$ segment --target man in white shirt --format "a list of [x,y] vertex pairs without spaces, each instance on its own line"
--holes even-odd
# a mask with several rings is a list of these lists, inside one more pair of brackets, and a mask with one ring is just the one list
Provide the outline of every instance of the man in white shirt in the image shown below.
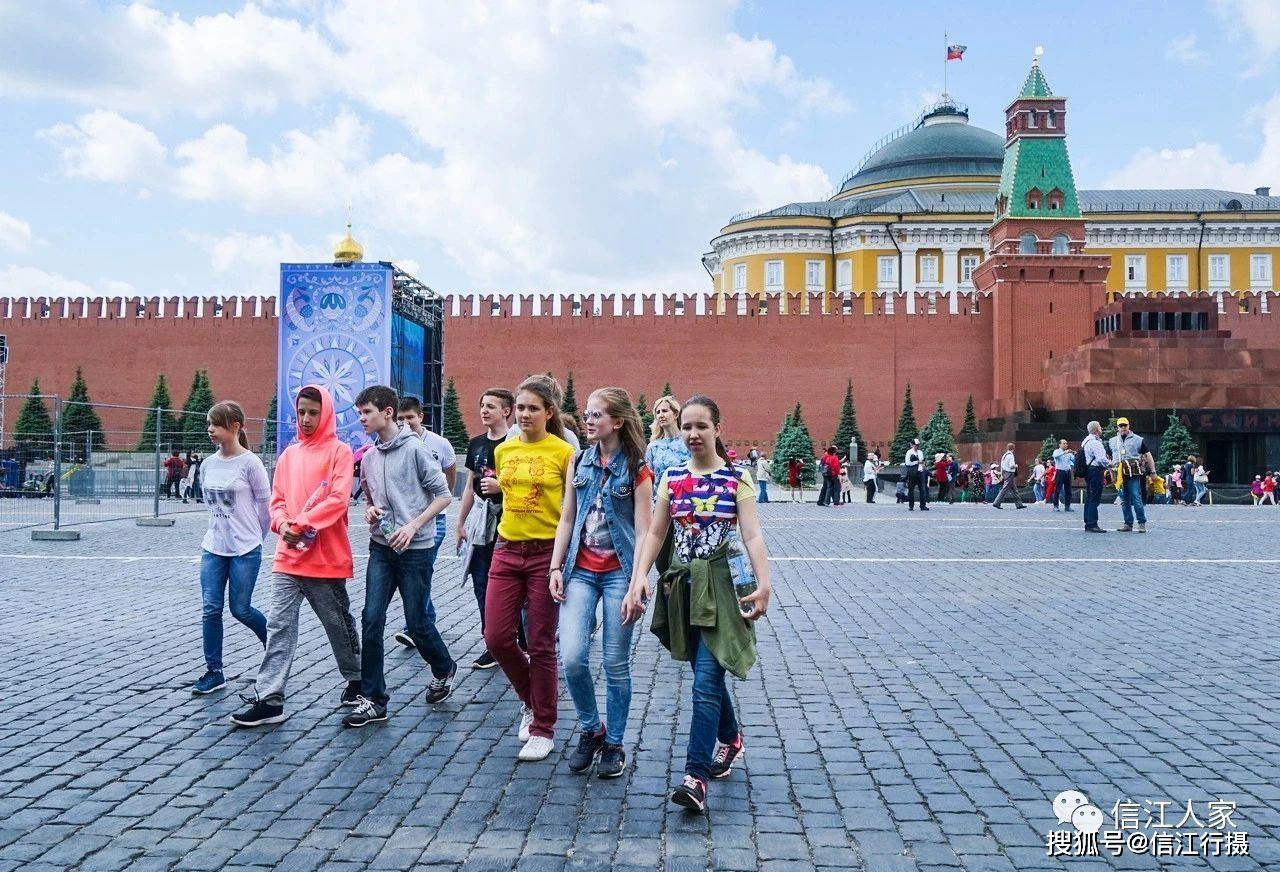
[[1032,478],[1034,501],[1038,503],[1044,500],[1044,496],[1046,467],[1041,459],[1037,458],[1036,462],[1033,468]]
[[866,503],[871,504],[875,502],[874,497],[877,490],[877,475],[882,467],[876,454],[873,452],[869,453],[863,467],[863,481],[866,494]]
[[907,486],[909,510],[914,510],[916,489],[920,492],[920,503],[921,511],[930,511],[927,505],[928,493],[928,485],[924,463],[924,454],[920,446],[920,440],[917,438],[912,440],[911,446],[906,453],[904,460],[903,473]]
[[1000,462],[1000,468],[1002,476],[1001,488],[993,504],[994,509],[1002,509],[1001,503],[1007,494],[1012,491],[1017,508],[1022,510],[1025,506],[1021,500],[1016,480],[1017,464],[1014,452],[1014,443],[1010,442],[1006,445],[1006,450]]
[[1098,524],[1098,509],[1100,505],[1104,471],[1109,467],[1110,461],[1105,444],[1101,438],[1102,425],[1096,420],[1088,423],[1087,428],[1088,433],[1081,446],[1084,453],[1086,486],[1085,491],[1083,515],[1085,531],[1095,533],[1106,533]]
[[769,501],[767,488],[771,473],[771,462],[762,454],[758,454],[755,460],[755,465],[756,485],[758,492],[757,503],[768,503]]
[[1067,440],[1063,439],[1053,453],[1053,463],[1054,487],[1053,504],[1055,512],[1059,510],[1059,502],[1063,503],[1066,512],[1075,511],[1071,508],[1072,490],[1072,478],[1075,461],[1075,453],[1069,449]]

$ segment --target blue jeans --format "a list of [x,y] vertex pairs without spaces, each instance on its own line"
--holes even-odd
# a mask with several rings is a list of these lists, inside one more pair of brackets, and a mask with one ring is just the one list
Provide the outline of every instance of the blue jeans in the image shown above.
[[1139,524],[1146,524],[1146,516],[1143,502],[1142,487],[1143,482],[1141,478],[1125,478],[1120,495],[1124,522],[1127,525],[1133,525],[1135,513]]
[[606,743],[623,744],[631,698],[630,647],[634,624],[622,624],[621,605],[629,586],[629,579],[622,569],[601,573],[575,568],[565,583],[565,601],[560,608],[559,639],[561,659],[566,683],[578,714],[580,727],[584,733],[596,733],[601,725],[589,663],[592,624],[599,600],[604,599],[602,645],[606,692]]
[[1044,499],[1045,487],[1042,482],[1036,482],[1033,487],[1034,502],[1042,502]]
[[229,557],[217,555],[204,551],[202,555],[200,578],[203,604],[202,617],[203,653],[208,672],[221,672],[223,668],[223,603],[229,585],[229,597],[232,616],[254,632],[265,647],[267,634],[267,622],[265,616],[250,604],[261,562],[261,545],[246,554]]
[[686,773],[705,780],[710,780],[710,768],[717,739],[723,744],[731,744],[739,734],[739,726],[735,716],[733,703],[727,687],[725,670],[696,633],[697,638],[697,651],[693,665],[694,672],[692,713],[686,760]]
[[1103,471],[1101,467],[1091,466],[1086,469],[1086,482],[1083,512],[1084,525],[1086,529],[1098,526],[1098,513],[1101,497],[1103,482]]
[[768,490],[768,481],[764,479],[760,479],[757,483],[758,497],[758,503],[769,503]]
[[387,608],[394,593],[399,590],[408,627],[407,631],[424,661],[431,665],[433,676],[439,679],[447,676],[453,666],[453,661],[444,642],[427,610],[436,548],[407,550],[399,553],[387,546],[371,540],[366,576],[365,604],[362,613],[362,647],[361,654],[362,696],[385,707],[389,700],[384,677],[384,638]]

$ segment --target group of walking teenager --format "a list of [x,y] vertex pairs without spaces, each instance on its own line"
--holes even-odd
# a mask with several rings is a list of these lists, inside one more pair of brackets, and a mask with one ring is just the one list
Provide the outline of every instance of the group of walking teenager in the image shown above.
[[[720,409],[708,397],[657,400],[649,440],[628,392],[609,386],[590,393],[582,417],[586,446],[579,448],[574,421],[562,412],[563,392],[554,378],[529,376],[515,391],[493,387],[480,397],[479,416],[485,431],[469,442],[465,463],[472,476],[460,506],[455,544],[478,605],[485,649],[472,668],[500,667],[521,705],[515,727],[521,761],[544,760],[555,748],[560,668],[579,720],[577,741],[567,760],[570,770],[611,778],[626,772],[634,628],[654,602],[651,630],[675,659],[693,665],[692,712],[684,774],[670,800],[695,811],[706,810],[708,780],[728,775],[745,750],[726,676],[746,677],[756,658],[754,622],[766,613],[771,595],[768,561],[757,515],[755,485],[749,472],[733,464],[720,438]],[[205,494],[210,513],[201,572],[206,671],[192,691],[207,694],[224,686],[221,609],[229,590],[232,616],[253,630],[264,651],[247,707],[230,718],[240,728],[284,721],[286,686],[297,646],[300,607],[304,598],[320,620],[344,681],[337,702],[350,709],[342,723],[353,728],[388,720],[390,698],[383,666],[387,609],[399,591],[407,626],[395,637],[415,649],[432,672],[424,699],[433,706],[451,697],[459,666],[437,628],[431,597],[433,566],[441,541],[455,458],[431,449],[392,388],[366,388],[354,402],[365,432],[375,440],[362,456],[361,482],[370,534],[364,605],[358,632],[345,584],[354,571],[347,523],[353,450],[337,437],[333,399],[321,386],[305,386],[295,398],[298,438],[280,456],[271,485],[261,460],[246,448],[243,411],[234,403],[220,403],[209,411],[208,432],[219,450],[205,461]],[[266,617],[250,605],[267,533],[278,533]],[[602,661],[598,673],[589,661],[598,610]],[[597,704],[595,675],[604,673],[604,717]]]

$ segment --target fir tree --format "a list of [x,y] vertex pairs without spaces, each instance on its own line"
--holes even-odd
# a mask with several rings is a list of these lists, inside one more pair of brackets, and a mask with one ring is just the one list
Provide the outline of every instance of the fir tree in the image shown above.
[[444,400],[443,417],[443,436],[454,447],[455,451],[465,456],[468,448],[469,437],[459,405],[459,398],[452,376],[448,382]]
[[263,425],[263,437],[259,447],[259,452],[263,454],[275,454],[278,435],[278,388],[272,393]]
[[1117,417],[1113,409],[1108,421],[1103,430],[1103,440],[1109,443],[1110,439],[1118,433]]
[[209,443],[207,432],[207,412],[216,402],[206,370],[196,370],[187,400],[184,404],[177,429],[178,433],[170,450],[175,449],[197,450],[208,447]]
[[101,449],[105,447],[105,436],[100,418],[96,413],[90,400],[81,367],[78,367],[64,410],[61,430],[64,449],[83,451],[86,445],[86,435],[91,433],[91,445],[93,449]]
[[674,396],[671,385],[669,381],[664,383],[664,385],[660,397],[667,396]]
[[834,438],[834,443],[838,452],[846,451],[851,440],[857,440],[857,457],[849,458],[850,463],[866,457],[866,448],[862,435],[857,425],[852,388],[851,378],[848,382],[837,429]]
[[1181,423],[1175,411],[1168,416],[1169,423],[1161,438],[1157,470],[1162,474],[1167,474],[1176,466],[1180,466],[1190,454],[1199,455],[1200,451],[1194,439],[1187,428]]
[[812,439],[802,420],[799,403],[788,418],[775,440],[771,459],[774,480],[784,486],[787,482],[787,465],[793,459],[800,459],[804,461],[801,473],[801,481],[807,485],[812,485],[816,480],[816,464]]
[[921,446],[927,458],[931,463],[936,453],[955,453],[955,447],[951,421],[945,410],[942,402],[938,400],[935,410],[919,435]]
[[977,427],[972,393],[967,400],[963,425],[958,437],[958,441],[962,443],[973,443],[979,441],[981,435]]
[[911,386],[909,382],[906,387],[903,404],[896,431],[890,446],[890,462],[897,463],[903,462],[907,451],[911,446],[911,441],[919,436],[919,430],[914,413]]
[[167,444],[178,430],[176,419],[172,411],[173,405],[164,374],[159,374],[152,397],[148,404],[148,411],[143,423],[139,441],[135,450],[141,452],[154,451],[156,446],[156,423],[157,409],[161,410],[161,419],[160,423],[162,444]]
[[1037,459],[1043,461],[1050,461],[1053,456],[1053,452],[1057,449],[1058,439],[1052,434],[1043,439]]
[[654,416],[650,408],[647,400],[645,394],[641,393],[636,402],[637,411],[639,412],[646,436],[647,437],[654,420]]
[[13,432],[14,444],[28,453],[51,454],[53,445],[53,421],[49,410],[40,394],[38,377],[33,383],[15,424]]
[[561,409],[564,413],[577,420],[579,415],[579,411],[577,402],[573,374],[571,370],[568,375],[564,391],[564,398]]

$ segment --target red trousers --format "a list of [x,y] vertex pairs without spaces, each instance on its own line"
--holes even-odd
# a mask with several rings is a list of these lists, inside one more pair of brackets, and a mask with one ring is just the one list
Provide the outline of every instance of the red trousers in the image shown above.
[[[558,607],[550,595],[548,575],[554,540],[507,541],[499,539],[494,549],[486,593],[484,635],[486,646],[503,670],[521,701],[535,713],[529,734],[553,739],[557,713],[558,682],[557,643]],[[517,644],[517,633],[522,611],[527,605],[527,654]]]

